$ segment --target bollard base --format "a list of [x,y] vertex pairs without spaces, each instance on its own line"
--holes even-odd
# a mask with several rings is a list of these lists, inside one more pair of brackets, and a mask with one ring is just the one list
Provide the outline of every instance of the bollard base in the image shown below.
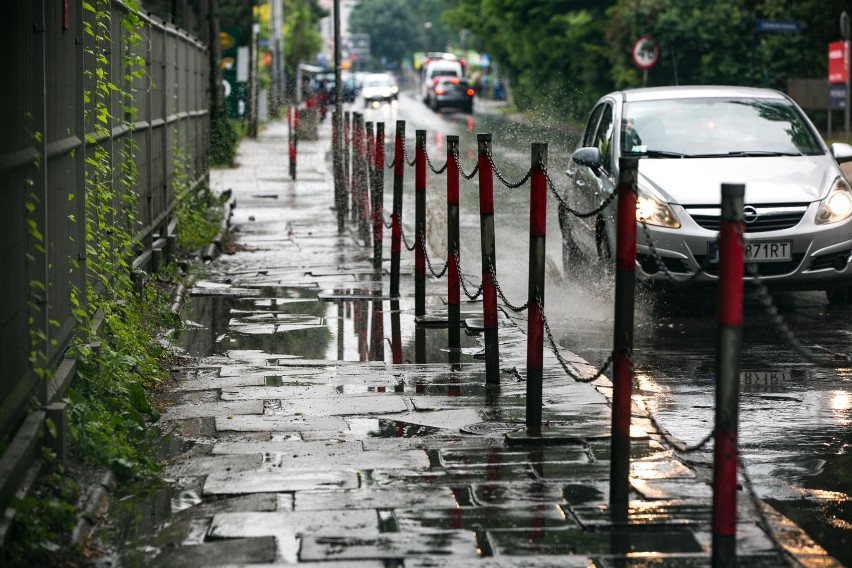
[[429,314],[425,314],[427,315],[415,316],[415,323],[418,327],[439,328],[448,328],[448,318],[444,316]]

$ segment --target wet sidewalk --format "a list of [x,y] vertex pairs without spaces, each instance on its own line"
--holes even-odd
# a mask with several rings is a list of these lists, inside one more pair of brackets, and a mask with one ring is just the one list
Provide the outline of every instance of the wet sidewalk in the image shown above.
[[[612,524],[608,508],[611,383],[603,377],[590,384],[571,380],[551,353],[545,352],[544,417],[549,444],[531,444],[522,436],[525,408],[525,321],[500,314],[501,388],[486,390],[482,346],[476,328],[482,305],[471,301],[461,307],[467,323],[460,370],[449,370],[446,329],[414,326],[413,278],[403,273],[401,298],[390,300],[387,269],[376,275],[370,264],[371,247],[363,246],[353,229],[338,236],[330,163],[330,124],[321,124],[319,141],[299,144],[298,181],[289,180],[286,158],[286,124],[270,123],[256,141],[243,141],[235,168],[212,173],[215,190],[231,189],[238,203],[232,221],[236,252],[213,261],[193,289],[182,317],[188,324],[181,345],[196,358],[193,365],[175,370],[167,389],[172,402],[161,415],[183,439],[181,452],[170,461],[163,475],[174,484],[171,518],[125,553],[126,565],[195,566],[286,564],[329,567],[709,566],[711,523],[710,463],[679,455],[654,428],[639,398],[634,399],[629,522]],[[805,566],[837,565],[795,525],[763,505],[772,532],[766,533],[746,492],[740,492],[737,547],[741,566],[783,566],[774,538]],[[427,282],[427,308],[433,316],[445,312],[446,280]],[[596,370],[567,350],[562,354],[582,376],[592,377]],[[407,174],[406,204],[413,203],[411,176]],[[403,266],[413,266],[413,258],[403,251]]]

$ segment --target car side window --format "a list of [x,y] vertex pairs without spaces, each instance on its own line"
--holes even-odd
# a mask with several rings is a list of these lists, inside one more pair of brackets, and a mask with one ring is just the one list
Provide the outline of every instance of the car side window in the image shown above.
[[613,134],[614,132],[613,110],[610,104],[603,105],[601,118],[597,128],[594,143],[593,145],[599,148],[603,159],[603,166],[606,171],[611,171],[612,151]]
[[589,147],[594,145],[595,135],[596,129],[605,105],[602,104],[596,107],[593,111],[587,123],[582,144],[583,147]]

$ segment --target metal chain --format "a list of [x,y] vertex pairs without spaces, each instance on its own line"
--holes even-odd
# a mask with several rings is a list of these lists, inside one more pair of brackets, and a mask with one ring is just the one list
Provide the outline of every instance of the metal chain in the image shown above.
[[439,273],[435,271],[433,267],[426,248],[425,238],[421,234],[421,248],[425,258],[429,270],[434,277],[438,279],[442,278],[447,271],[449,266],[449,258],[445,262],[443,268]]
[[428,165],[432,172],[438,175],[443,174],[446,170],[449,164],[449,160],[447,160],[443,166],[439,169],[435,168],[430,159],[428,153],[427,154],[424,147],[424,153],[426,157],[426,161]]
[[401,236],[402,236],[403,243],[405,247],[408,251],[412,251],[414,250],[416,246],[416,242],[410,246],[409,246],[407,238],[406,238],[402,223],[400,222],[399,224]]
[[668,281],[679,286],[683,286],[690,285],[706,272],[706,268],[709,263],[709,255],[699,267],[697,271],[684,278],[678,278],[671,272],[665,264],[661,256],[658,252],[652,238],[646,222],[644,220],[640,220],[647,243],[646,243],[658,267],[663,273]]
[[587,218],[598,214],[608,207],[617,196],[617,191],[611,192],[598,207],[588,212],[581,212],[572,208],[560,195],[548,173],[544,165],[540,164],[551,192],[563,208],[567,210],[571,214],[579,218]]
[[[789,346],[809,362],[818,366],[833,367],[836,366],[827,359],[818,356],[802,344],[782,317],[770,294],[766,285],[761,278],[755,263],[750,263],[746,265],[757,291],[758,299],[764,307],[764,311],[772,320]],[[852,359],[847,355],[826,351],[831,355],[848,363]]]
[[523,185],[530,179],[532,171],[531,169],[527,171],[524,177],[519,181],[515,183],[509,182],[500,172],[497,168],[493,160],[493,156],[489,150],[486,155],[492,168],[494,175],[507,187],[513,189],[519,188]]
[[758,497],[742,457],[738,453],[737,460],[739,471],[743,479],[743,485],[747,492],[753,508],[758,518],[758,524],[767,536],[775,549],[781,562],[788,567],[794,567],[805,566],[802,562],[787,550],[779,541],[765,513],[762,500]]
[[393,157],[395,158],[386,165],[387,169],[392,169],[395,167],[396,163],[396,156]]
[[390,222],[385,221],[382,213],[382,222],[385,228],[390,229],[392,228],[393,224],[393,214],[392,214]]
[[461,176],[467,180],[471,180],[478,172],[479,166],[478,161],[475,165],[472,171],[467,175],[461,165],[460,160],[458,147],[456,146],[454,149],[454,154],[455,162]]
[[551,350],[566,373],[569,377],[578,382],[585,383],[589,383],[593,382],[602,376],[610,366],[613,359],[611,354],[602,367],[597,371],[595,375],[589,378],[585,378],[581,376],[576,372],[576,368],[562,356],[556,343],[551,330],[547,319],[545,315],[543,303],[539,296],[536,300]]
[[409,161],[407,149],[404,143],[403,142],[402,148],[403,146],[404,161],[410,166],[414,166],[416,162],[416,155],[414,159]]
[[512,311],[516,313],[522,312],[528,309],[529,305],[529,301],[525,302],[522,306],[516,306],[509,302],[502,290],[497,278],[495,265],[489,263],[489,266],[492,279],[498,294],[505,306],[506,306]]
[[458,277],[460,283],[463,291],[465,295],[470,301],[474,301],[482,294],[483,290],[483,285],[481,282],[476,292],[477,293],[472,294],[469,292],[466,285],[464,276],[461,269],[460,262],[460,257],[458,251],[455,251],[454,254]]

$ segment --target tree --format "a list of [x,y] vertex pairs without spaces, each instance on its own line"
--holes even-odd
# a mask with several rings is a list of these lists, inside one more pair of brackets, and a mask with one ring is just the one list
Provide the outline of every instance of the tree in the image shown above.
[[371,50],[373,58],[382,59],[390,64],[407,59],[416,51],[442,51],[448,48],[452,32],[440,21],[440,15],[447,7],[446,0],[363,0],[352,11],[349,22],[349,33],[366,33],[371,35]]

